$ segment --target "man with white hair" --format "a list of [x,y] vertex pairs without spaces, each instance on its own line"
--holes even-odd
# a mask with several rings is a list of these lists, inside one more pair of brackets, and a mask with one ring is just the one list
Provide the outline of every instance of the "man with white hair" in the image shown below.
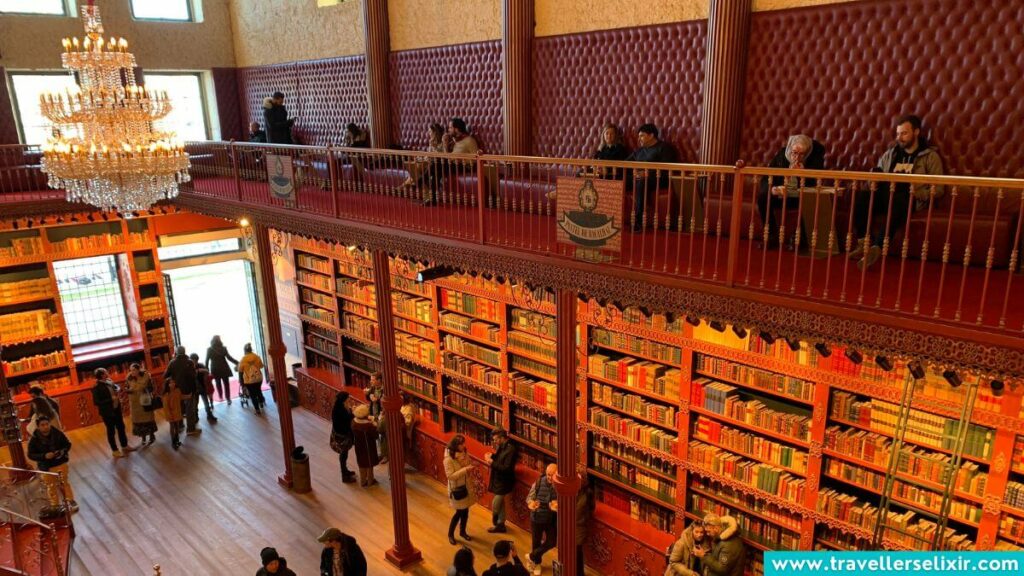
[[[789,209],[796,209],[799,204],[799,187],[814,187],[817,183],[815,178],[800,179],[795,177],[772,176],[762,178],[757,199],[757,206],[768,226],[767,247],[774,248],[779,246],[779,225],[774,213],[775,210],[783,211],[781,218],[785,218],[784,210]],[[819,170],[824,168],[825,150],[824,146],[807,135],[800,134],[789,137],[787,143],[770,161],[768,167],[811,170]]]

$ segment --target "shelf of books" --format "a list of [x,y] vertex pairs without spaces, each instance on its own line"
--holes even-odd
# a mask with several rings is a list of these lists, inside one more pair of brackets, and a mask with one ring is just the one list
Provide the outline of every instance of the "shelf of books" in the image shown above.
[[[127,220],[118,219],[62,224],[31,229],[0,232],[0,342],[3,346],[3,369],[17,401],[22,404],[28,401],[27,388],[34,384],[40,385],[63,406],[68,408],[63,424],[69,429],[98,422],[98,417],[90,410],[80,411],[77,400],[95,383],[92,374],[95,368],[106,367],[115,378],[122,378],[130,362],[138,362],[152,371],[162,370],[168,359],[171,343],[162,276],[147,218]],[[72,347],[65,322],[63,306],[54,269],[55,261],[105,255],[116,257],[118,278],[122,289],[129,332],[128,337],[108,342]]]

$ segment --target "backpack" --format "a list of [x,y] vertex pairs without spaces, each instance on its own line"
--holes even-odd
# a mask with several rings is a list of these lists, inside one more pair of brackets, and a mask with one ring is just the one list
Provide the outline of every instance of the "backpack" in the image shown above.
[[248,363],[245,368],[243,374],[244,384],[251,384],[262,383],[262,371],[253,363]]

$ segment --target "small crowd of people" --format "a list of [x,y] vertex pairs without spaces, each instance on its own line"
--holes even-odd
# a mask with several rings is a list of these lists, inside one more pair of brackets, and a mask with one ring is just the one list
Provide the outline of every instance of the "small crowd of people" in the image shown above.
[[737,521],[729,516],[720,516],[714,513],[708,513],[699,521],[692,522],[680,535],[679,539],[671,547],[668,558],[668,563],[664,576],[743,576],[746,565],[746,547],[742,539]]
[[[203,405],[208,423],[217,424],[213,399],[215,392],[220,401],[232,402],[230,386],[232,370],[228,363],[235,365],[243,391],[243,401],[251,401],[256,415],[262,414],[266,403],[262,390],[264,364],[261,358],[253,352],[251,344],[245,344],[243,357],[238,361],[232,357],[218,336],[214,336],[207,351],[205,361],[201,363],[198,354],[188,355],[184,346],[178,346],[162,377],[162,385],[158,388],[151,375],[140,362],[131,363],[122,386],[115,382],[106,368],[98,368],[93,371],[95,383],[91,391],[92,400],[104,425],[108,444],[114,458],[121,458],[155,442],[158,429],[156,415],[161,409],[169,425],[169,433],[173,449],[178,450],[182,446],[181,435],[198,436],[203,432],[199,425],[199,400]],[[79,509],[68,476],[68,467],[71,444],[60,421],[60,406],[39,384],[29,387],[30,400],[26,421],[29,438],[27,454],[40,471],[53,473],[43,476],[49,502],[46,514],[59,514],[61,490],[66,504],[72,513]],[[142,440],[137,446],[129,442],[124,415],[127,407],[132,434]]]
[[[320,564],[320,576],[367,576],[367,563],[363,552],[355,538],[334,527],[330,527],[324,530],[316,540],[323,545]],[[295,576],[295,572],[288,568],[286,559],[280,555],[274,547],[265,547],[260,552],[261,568],[256,572],[256,576]]]

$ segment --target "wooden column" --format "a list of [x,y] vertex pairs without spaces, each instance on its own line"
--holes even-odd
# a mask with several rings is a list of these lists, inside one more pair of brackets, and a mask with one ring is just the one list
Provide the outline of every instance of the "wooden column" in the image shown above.
[[391,115],[389,77],[389,64],[390,44],[389,37],[388,0],[363,0],[363,17],[366,52],[365,56],[369,115],[369,131],[372,148],[389,148],[392,144]]
[[580,484],[576,469],[578,458],[577,415],[576,393],[577,387],[577,361],[576,332],[578,299],[576,291],[559,288],[556,292],[556,331],[557,443],[557,459],[558,473],[554,483],[559,503],[557,517],[557,548],[563,576],[576,576],[576,508],[575,503]]
[[289,394],[285,356],[287,349],[283,342],[269,232],[265,225],[257,224],[252,226],[256,243],[259,271],[266,316],[269,364],[274,382],[274,399],[278,409],[280,424],[285,471],[278,479],[280,484],[290,489],[292,484],[291,454],[295,447],[295,439]]
[[[4,67],[0,67],[0,84],[0,145],[7,144],[18,144],[20,143],[11,95],[8,90],[7,76]],[[22,102],[22,106],[27,105]]]
[[503,95],[504,153],[510,155],[531,155],[531,125],[530,116],[531,102],[531,79],[532,75],[531,58],[534,23],[534,0],[502,0]]
[[751,10],[751,0],[711,0],[707,37],[707,48],[704,67],[705,75],[700,154],[700,163],[733,165],[738,159],[742,120],[743,88],[745,75]]
[[382,250],[375,250],[373,254],[373,269],[375,285],[375,301],[377,309],[381,352],[381,372],[384,388],[382,403],[386,425],[389,459],[389,469],[395,544],[384,554],[387,560],[401,569],[422,560],[421,552],[412,545],[409,532],[405,474],[405,466],[403,418],[401,413],[402,399],[398,383],[397,358],[394,337],[394,326],[390,290],[390,271],[388,254]]

